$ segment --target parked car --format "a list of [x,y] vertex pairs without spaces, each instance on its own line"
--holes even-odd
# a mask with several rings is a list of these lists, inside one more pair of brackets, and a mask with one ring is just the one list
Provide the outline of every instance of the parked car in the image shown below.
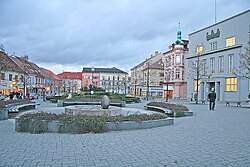
[[38,99],[39,95],[36,93],[30,93],[30,99]]
[[0,101],[5,99],[5,96],[1,94],[0,95]]

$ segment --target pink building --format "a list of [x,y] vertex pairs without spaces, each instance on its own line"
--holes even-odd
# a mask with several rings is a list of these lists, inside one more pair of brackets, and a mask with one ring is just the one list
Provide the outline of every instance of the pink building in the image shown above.
[[169,98],[178,99],[186,99],[187,97],[187,85],[185,67],[185,59],[188,53],[188,40],[182,40],[181,37],[181,32],[179,29],[177,33],[177,38],[176,42],[169,46],[169,50],[167,52],[163,53],[164,55],[164,74],[166,86],[164,88],[164,96],[168,95]]
[[82,72],[82,88],[84,89],[85,87],[89,88],[91,84],[93,88],[94,87],[100,87],[100,72],[96,70],[94,69],[96,68],[91,67],[93,68],[84,68]]

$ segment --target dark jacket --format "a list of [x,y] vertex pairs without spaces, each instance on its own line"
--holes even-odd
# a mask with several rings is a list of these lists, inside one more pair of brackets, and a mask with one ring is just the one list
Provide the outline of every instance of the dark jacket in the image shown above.
[[208,94],[208,99],[212,101],[215,101],[216,97],[216,93],[214,92],[212,92]]

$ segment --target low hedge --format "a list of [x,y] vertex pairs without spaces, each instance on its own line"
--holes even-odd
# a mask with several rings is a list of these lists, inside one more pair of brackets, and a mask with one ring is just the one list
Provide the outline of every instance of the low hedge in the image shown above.
[[[64,122],[71,122],[73,123],[69,125],[73,127],[70,129],[75,129],[77,130],[73,133],[80,133],[78,134],[87,133],[99,133],[106,132],[107,130],[106,126],[106,122],[117,122],[132,121],[139,122],[151,120],[155,120],[167,118],[167,116],[162,114],[157,114],[145,115],[147,114],[140,115],[118,116],[93,116],[79,115],[75,116],[64,114],[58,114],[60,115],[54,114],[41,112],[39,113],[31,113],[25,114],[19,117],[20,129],[17,131],[24,132],[39,133],[43,133],[42,129],[45,129],[42,127],[44,121],[58,121],[63,123]],[[62,132],[66,129],[63,128],[71,128],[70,127],[68,127],[62,126],[61,132]],[[31,121],[32,125],[31,125],[27,123],[31,120],[37,120],[35,121]]]

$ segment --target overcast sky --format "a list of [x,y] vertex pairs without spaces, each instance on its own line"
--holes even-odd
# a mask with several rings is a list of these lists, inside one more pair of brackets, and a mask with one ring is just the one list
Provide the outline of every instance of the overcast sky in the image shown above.
[[[0,41],[5,47],[6,51],[10,54],[14,53],[18,55],[28,54],[30,60],[57,73],[64,71],[81,71],[83,67],[116,67],[129,72],[131,68],[147,58],[156,51],[163,52],[167,50],[169,45],[175,41],[179,21],[181,22],[182,38],[188,40],[188,34],[196,30],[198,30],[214,23],[215,9],[214,0],[127,0],[38,0],[0,0]],[[217,21],[220,21],[246,10],[250,8],[250,0],[217,0]]]

